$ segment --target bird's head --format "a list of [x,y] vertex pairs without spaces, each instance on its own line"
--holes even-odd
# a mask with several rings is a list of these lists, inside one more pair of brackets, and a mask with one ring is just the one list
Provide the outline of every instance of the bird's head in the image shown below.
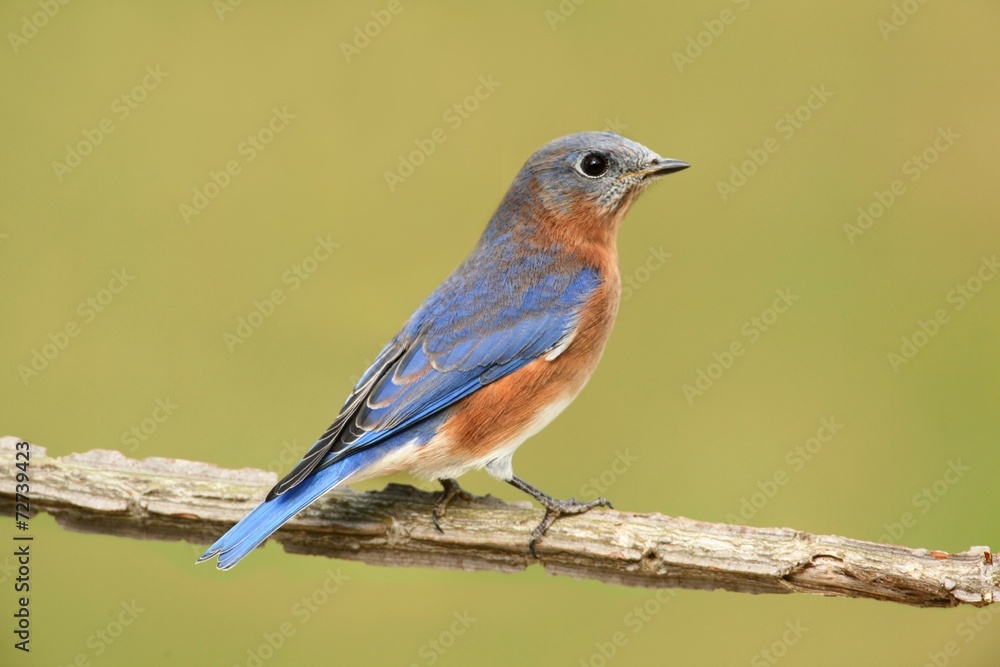
[[632,202],[644,188],[661,176],[690,167],[688,163],[664,157],[638,143],[610,132],[582,132],[561,137],[545,145],[529,158],[513,183],[507,199],[520,206],[530,204],[543,209],[550,216],[588,227],[597,227],[613,235]]

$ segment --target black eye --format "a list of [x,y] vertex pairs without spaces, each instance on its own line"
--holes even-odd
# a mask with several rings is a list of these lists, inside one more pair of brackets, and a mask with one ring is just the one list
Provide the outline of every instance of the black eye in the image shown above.
[[596,178],[605,174],[608,168],[608,159],[605,155],[596,152],[592,152],[586,154],[581,160],[579,164],[579,170],[585,175],[589,177]]

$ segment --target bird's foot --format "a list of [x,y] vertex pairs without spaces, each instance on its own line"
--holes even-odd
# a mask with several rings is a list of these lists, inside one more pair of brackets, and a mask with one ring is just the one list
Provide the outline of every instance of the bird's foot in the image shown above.
[[463,489],[455,479],[449,478],[439,480],[443,488],[442,493],[437,502],[433,511],[432,516],[433,523],[436,529],[442,533],[444,532],[439,523],[439,519],[446,515],[447,507],[454,498],[458,497],[466,501],[474,501],[477,497]]
[[538,558],[535,546],[555,520],[563,516],[581,514],[599,506],[602,506],[613,509],[611,502],[604,498],[600,498],[587,502],[582,502],[572,498],[564,500],[557,500],[550,497],[538,500],[546,507],[546,513],[543,519],[533,531],[529,545],[529,551],[533,557]]
[[572,498],[565,500],[558,500],[514,475],[508,483],[536,499],[546,509],[546,513],[542,521],[533,531],[529,545],[529,551],[533,557],[538,558],[535,547],[537,542],[545,533],[555,520],[562,516],[580,514],[599,506],[602,506],[613,509],[612,505],[606,498],[600,498],[587,502],[582,502]]

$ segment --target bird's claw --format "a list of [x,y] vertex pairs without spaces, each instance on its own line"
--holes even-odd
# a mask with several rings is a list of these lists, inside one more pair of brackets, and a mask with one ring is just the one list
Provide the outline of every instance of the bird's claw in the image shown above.
[[442,485],[443,489],[442,493],[438,500],[432,513],[432,518],[433,524],[437,531],[443,534],[444,532],[439,523],[439,519],[445,516],[448,504],[456,497],[466,501],[474,501],[476,497],[463,489],[456,480],[449,478],[439,480]]
[[533,557],[537,559],[536,544],[555,521],[562,516],[581,514],[601,505],[613,510],[611,502],[604,498],[598,498],[592,501],[586,502],[577,501],[574,497],[564,500],[551,499],[543,503],[546,509],[546,513],[543,519],[533,531],[529,544],[529,551]]

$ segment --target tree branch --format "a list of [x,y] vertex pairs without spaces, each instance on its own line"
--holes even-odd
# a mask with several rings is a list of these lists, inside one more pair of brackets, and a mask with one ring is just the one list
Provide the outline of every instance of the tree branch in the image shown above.
[[[345,487],[333,490],[289,522],[273,536],[288,552],[324,555],[380,565],[514,572],[538,562],[551,574],[593,579],[620,585],[655,588],[719,589],[753,593],[804,593],[876,599],[923,607],[984,606],[994,602],[1000,579],[988,546],[954,554],[873,543],[833,536],[819,536],[783,528],[758,528],[702,522],[660,515],[598,510],[558,520],[538,545],[538,561],[527,554],[528,539],[542,512],[527,502],[511,504],[489,496],[471,503],[456,499],[443,520],[444,534],[435,531],[430,516],[437,494],[391,483],[383,491],[359,493]],[[98,450],[56,458],[48,457],[43,447],[32,445],[28,470],[31,511],[47,511],[66,529],[141,538],[210,543],[254,507],[276,481],[275,474],[253,469],[229,470],[205,463],[163,458],[131,459],[116,451]],[[0,505],[9,516],[15,512],[15,437],[0,438]]]

